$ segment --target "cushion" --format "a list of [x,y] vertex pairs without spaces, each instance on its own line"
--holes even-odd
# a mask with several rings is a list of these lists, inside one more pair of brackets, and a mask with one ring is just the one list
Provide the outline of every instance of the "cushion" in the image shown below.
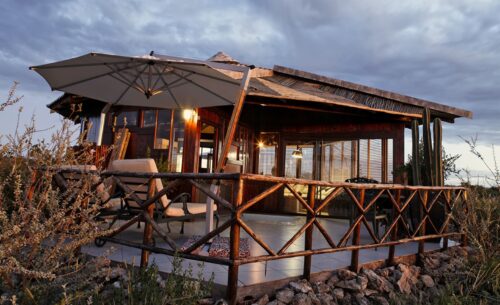
[[[164,212],[165,216],[174,217],[184,216],[183,206],[182,202],[177,202],[171,204],[168,209],[167,208]],[[188,211],[192,214],[201,214],[206,213],[207,208],[207,204],[205,203],[187,203],[187,205]],[[214,204],[214,211],[216,211],[218,206]]]

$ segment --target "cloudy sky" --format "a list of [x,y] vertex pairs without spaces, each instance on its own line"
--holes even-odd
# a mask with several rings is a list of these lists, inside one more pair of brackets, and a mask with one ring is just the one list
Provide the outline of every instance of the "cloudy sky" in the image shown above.
[[[42,78],[28,70],[28,66],[42,64],[77,56],[93,51],[129,55],[141,55],[153,50],[157,53],[202,59],[206,59],[221,49],[242,62],[268,67],[277,64],[314,72],[426,99],[473,111],[474,120],[458,119],[456,124],[444,124],[444,142],[448,152],[463,154],[458,166],[481,171],[481,164],[467,153],[467,148],[458,136],[469,137],[478,134],[481,151],[491,158],[491,144],[500,145],[500,0],[464,0],[334,1],[281,0],[269,1],[182,1],[90,0],[56,1],[0,0],[0,101],[4,98],[13,81],[19,81],[18,95],[24,95],[24,121],[35,113],[40,129],[57,125],[58,116],[50,113],[45,106],[60,94],[51,91]],[[15,108],[0,114],[1,134],[13,131]]]

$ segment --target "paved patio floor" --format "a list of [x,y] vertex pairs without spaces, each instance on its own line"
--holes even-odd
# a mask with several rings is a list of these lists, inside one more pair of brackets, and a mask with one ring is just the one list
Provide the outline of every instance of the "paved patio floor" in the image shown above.
[[[305,216],[278,216],[258,214],[244,214],[244,220],[273,250],[278,251],[300,228],[305,222]],[[239,273],[239,287],[302,275],[304,257],[271,261],[264,263],[253,263],[240,266]],[[119,245],[108,243],[104,247],[98,248],[92,244],[83,248],[84,252],[91,255],[99,255],[106,254],[112,261],[125,262],[139,265],[141,250]],[[348,250],[329,254],[313,255],[312,260],[312,272],[328,271],[346,267],[350,264],[351,254]],[[204,263],[203,269],[198,266],[199,262],[191,260],[183,260],[182,264],[185,269],[191,264],[194,277],[201,271],[205,280],[209,280],[213,273],[215,283],[225,285],[227,284],[227,271],[228,267],[209,263]],[[204,221],[198,221],[185,223],[185,234],[179,234],[180,228],[180,223],[170,223],[172,231],[171,236],[180,247],[191,235],[204,235]],[[347,220],[331,219],[320,219],[321,223],[330,234],[334,242],[338,242],[350,225]],[[360,251],[360,264],[388,258],[388,247]],[[150,263],[155,262],[161,271],[169,273],[172,269],[172,257],[166,255],[152,253],[150,257]],[[135,225],[118,235],[118,237],[137,242],[141,242],[143,225],[140,230]],[[396,246],[396,256],[416,253],[418,246],[416,242]],[[248,236],[245,231],[241,229],[241,237],[249,237],[250,251],[252,256],[266,254],[265,250]],[[318,248],[328,247],[328,244],[319,231],[315,227],[313,235],[313,249]],[[288,252],[304,249],[304,236],[302,236],[287,250]],[[366,229],[362,225],[361,236],[361,244],[368,244],[372,241]],[[426,243],[425,248],[427,252],[441,247],[439,243]],[[157,247],[169,248],[160,238],[155,236]],[[229,230],[225,230],[220,236],[229,236]],[[161,225],[167,233],[166,224]],[[221,223],[227,218],[222,216]],[[385,228],[381,227],[382,233]]]

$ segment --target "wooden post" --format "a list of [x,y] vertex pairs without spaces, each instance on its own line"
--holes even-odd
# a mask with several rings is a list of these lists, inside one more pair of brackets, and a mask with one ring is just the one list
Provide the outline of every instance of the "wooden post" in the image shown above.
[[[395,245],[394,245],[389,246],[387,265],[394,265],[395,263]],[[394,241],[398,239],[398,228],[399,220],[397,220],[391,233],[391,240]],[[399,208],[401,207],[401,190],[397,189],[399,190],[396,190],[396,202]],[[393,212],[392,219],[396,219],[399,215],[402,215],[398,213],[398,216],[396,216],[397,210],[394,206],[393,208]]]
[[[420,236],[424,236],[426,233],[427,212],[428,196],[429,191],[425,190],[423,194],[423,196],[421,196],[422,204],[423,205],[422,210],[423,210],[421,214],[423,218],[422,221],[423,221],[422,225],[420,229]],[[420,256],[425,253],[425,241],[419,241],[418,246],[418,255],[417,259],[420,260]]]
[[[466,217],[468,217],[469,211],[469,207],[467,190],[463,190],[462,193],[462,198],[464,205],[464,210]],[[465,232],[463,232],[461,236],[461,246],[463,247],[467,247],[468,243],[467,238],[467,236]]]
[[[153,237],[153,228],[151,224],[147,222],[145,222],[144,230],[143,235],[143,245],[151,245]],[[143,249],[141,252],[141,258],[140,267],[146,267],[148,266],[150,251]],[[156,185],[156,178],[151,178],[148,184],[148,199],[153,197],[155,193]],[[150,216],[150,219],[153,219],[153,215],[155,206],[154,202],[147,207],[146,213]]]
[[238,300],[238,275],[239,265],[235,262],[239,260],[240,234],[240,226],[238,220],[240,216],[236,211],[237,207],[242,204],[243,196],[244,180],[240,178],[238,188],[237,194],[236,201],[234,205],[234,210],[231,215],[233,222],[232,220],[230,231],[230,252],[229,254],[230,262],[228,274],[227,293],[226,297],[230,305],[236,305]]
[[[313,231],[314,227],[313,224],[306,229],[305,234],[305,250],[312,250],[313,235]],[[311,268],[312,256],[307,254],[304,258],[303,278],[310,280]],[[314,211],[315,201],[316,185],[309,185],[308,192],[308,204]],[[307,217],[307,222],[316,215],[312,215],[308,210]]]
[[[359,272],[359,249],[356,249],[351,251],[351,262],[350,269],[355,272]],[[360,241],[360,236],[361,222],[358,222],[354,230],[353,235],[352,245],[359,245]],[[365,189],[360,189],[360,195],[359,202],[362,208],[363,206],[364,208],[365,194]]]
[[[444,218],[442,219],[447,219],[449,213],[450,214],[452,212],[449,208],[450,203],[451,205],[451,198],[452,194],[450,190],[445,190],[447,191],[444,191],[446,195],[445,196],[445,200],[446,202],[444,208]],[[443,237],[443,245],[442,250],[447,250],[448,248],[448,242],[449,238],[446,236],[447,237]],[[443,233],[447,233],[448,229],[448,225],[446,224],[443,230]]]

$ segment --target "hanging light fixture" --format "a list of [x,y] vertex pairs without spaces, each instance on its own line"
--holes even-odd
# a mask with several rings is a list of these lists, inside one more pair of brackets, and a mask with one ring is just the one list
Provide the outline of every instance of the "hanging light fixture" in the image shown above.
[[292,158],[298,159],[302,159],[303,156],[301,148],[300,149],[298,145],[297,144],[297,149],[293,151],[291,157],[292,155]]

